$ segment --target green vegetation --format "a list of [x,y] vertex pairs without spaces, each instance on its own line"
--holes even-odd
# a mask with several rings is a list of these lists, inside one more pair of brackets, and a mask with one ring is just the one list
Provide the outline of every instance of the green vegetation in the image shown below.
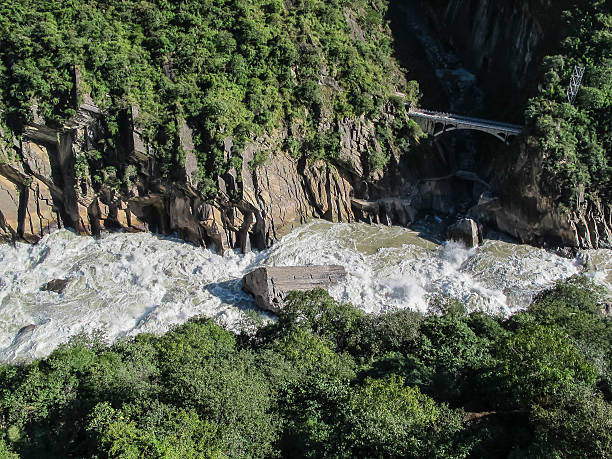
[[321,290],[293,294],[277,322],[261,328],[254,336],[236,336],[207,320],[194,320],[160,337],[143,334],[107,347],[92,339],[80,338],[56,350],[46,359],[21,366],[0,365],[0,457],[123,457],[127,458],[250,457],[578,457],[612,457],[612,395],[610,379],[612,364],[612,322],[601,314],[602,292],[585,278],[573,278],[538,296],[528,310],[503,320],[480,312],[468,314],[458,300],[435,298],[429,315],[405,311],[370,316],[346,304],[338,303]]
[[[159,157],[161,171],[170,179],[182,156],[177,145],[177,120],[184,117],[194,132],[200,170],[201,191],[214,192],[216,175],[226,172],[232,161],[224,156],[223,140],[233,135],[235,156],[251,136],[272,133],[286,125],[289,129],[288,149],[319,158],[333,159],[339,148],[339,138],[333,130],[338,119],[364,114],[375,120],[394,90],[403,88],[402,77],[392,55],[391,35],[385,17],[388,1],[308,0],[183,0],[176,2],[161,0],[83,0],[59,1],[11,0],[0,3],[0,111],[13,127],[32,120],[33,108],[50,123],[60,123],[75,113],[73,67],[79,67],[83,82],[80,92],[89,92],[99,106],[107,110],[108,150],[122,149],[120,121],[133,105],[140,107],[137,122]],[[413,82],[406,93],[414,100],[418,94],[418,86]]]
[[[570,210],[578,206],[582,193],[587,198],[610,202],[612,198],[612,100],[612,13],[609,2],[605,0],[577,0],[563,3],[555,8],[568,8],[563,14],[569,30],[567,37],[563,40],[559,54],[546,57],[543,62],[544,79],[541,93],[530,101],[525,114],[532,138],[530,144],[544,155],[543,189],[554,199]],[[566,91],[575,65],[585,66],[584,83],[573,106],[567,102]]]

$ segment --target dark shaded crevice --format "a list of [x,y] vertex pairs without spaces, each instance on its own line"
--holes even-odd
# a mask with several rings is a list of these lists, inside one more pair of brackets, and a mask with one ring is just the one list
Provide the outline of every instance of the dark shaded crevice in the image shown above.
[[406,0],[392,0],[388,12],[388,16],[394,41],[394,56],[402,68],[407,80],[415,80],[419,82],[420,91],[422,95],[421,105],[431,107],[448,107],[448,99],[434,69],[428,59],[423,47],[414,33],[406,24],[408,13],[405,6]]
[[25,233],[25,228],[27,217],[27,210],[29,198],[29,188],[24,185],[19,185],[19,196],[18,217],[17,235],[22,239]]

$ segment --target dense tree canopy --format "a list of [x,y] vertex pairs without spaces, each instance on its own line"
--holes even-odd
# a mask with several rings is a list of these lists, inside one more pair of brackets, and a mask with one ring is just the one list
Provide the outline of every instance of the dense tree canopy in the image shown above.
[[[225,171],[231,161],[223,156],[223,140],[232,135],[237,153],[249,137],[286,126],[289,130],[288,150],[320,157],[333,157],[339,148],[339,139],[333,132],[334,121],[349,116],[364,114],[375,117],[394,90],[402,86],[399,69],[392,57],[391,35],[385,19],[387,1],[303,0],[288,2],[281,0],[148,0],[82,0],[60,1],[10,0],[0,3],[0,112],[14,124],[30,120],[36,111],[49,122],[59,123],[74,114],[72,70],[78,65],[84,82],[83,90],[90,93],[99,106],[109,111],[108,120],[110,132],[117,135],[117,115],[134,105],[140,106],[138,121],[160,157],[164,173],[171,175],[173,165],[181,161],[181,152],[176,149],[177,117],[186,119],[194,130],[203,191],[212,191],[217,174]],[[113,148],[121,148],[120,141]]]
[[294,294],[277,322],[259,329],[255,336],[236,336],[207,320],[194,320],[160,337],[143,334],[108,347],[82,337],[56,350],[49,358],[24,365],[0,365],[0,454],[4,457],[126,457],[130,458],[243,457],[507,457],[612,457],[612,396],[609,383],[612,342],[612,323],[601,312],[603,293],[584,277],[564,282],[539,296],[528,310],[504,320],[478,312],[468,314],[456,301],[435,299],[430,316],[406,311],[369,315],[332,299],[322,290]]
[[[544,170],[542,185],[545,191],[568,209],[576,208],[583,197],[611,202],[612,198],[612,98],[612,10],[608,0],[579,0],[562,2],[558,7],[568,9],[563,13],[569,32],[562,42],[558,54],[546,57],[543,62],[544,74],[541,93],[529,102],[526,113],[532,145],[543,158]],[[569,103],[566,93],[575,65],[585,68],[583,83],[574,104]]]

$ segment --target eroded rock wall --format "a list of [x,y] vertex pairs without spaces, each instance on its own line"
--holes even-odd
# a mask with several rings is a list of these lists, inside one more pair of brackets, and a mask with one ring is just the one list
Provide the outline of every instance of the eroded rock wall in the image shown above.
[[30,142],[23,142],[20,149],[23,153],[23,162],[16,162],[0,164],[0,237],[7,240],[21,239],[30,242],[35,242],[45,234],[63,226],[62,219],[59,214],[62,207],[61,192],[46,175],[50,171],[48,154],[45,148]]
[[[554,53],[564,32],[564,24],[560,21],[559,5],[547,0],[515,0],[502,2],[493,0],[434,0],[423,4],[430,20],[442,40],[458,55],[466,68],[477,76],[477,85],[486,93],[483,117],[523,123],[522,111],[528,98],[537,93],[540,76],[540,62],[544,55]],[[475,171],[489,186],[475,201],[469,215],[490,227],[507,233],[523,242],[539,245],[549,244],[587,248],[612,247],[609,203],[582,200],[577,206],[577,210],[569,213],[540,189],[543,159],[540,152],[528,147],[525,139],[519,139],[509,148],[492,139],[483,139],[478,142],[478,151]],[[434,187],[431,192],[422,194],[430,197],[431,206],[435,207],[441,186],[431,183]]]
[[[272,154],[264,164],[252,167],[256,153],[276,151],[283,134],[255,139],[244,148],[241,170],[232,169],[218,180],[219,191],[214,199],[204,200],[195,185],[195,168],[186,161],[184,180],[165,182],[153,173],[154,157],[130,150],[125,160],[139,172],[132,183],[121,190],[104,189],[94,192],[89,174],[77,170],[78,158],[105,135],[102,114],[91,112],[53,133],[46,128],[28,129],[20,141],[15,138],[0,168],[0,235],[2,239],[35,242],[49,232],[62,227],[70,227],[82,234],[98,234],[103,230],[153,231],[163,234],[175,233],[187,241],[223,251],[233,247],[245,251],[269,246],[296,226],[315,217],[335,222],[365,221],[372,223],[409,225],[423,208],[451,215],[458,211],[452,198],[461,187],[480,195],[469,215],[488,226],[505,232],[525,242],[541,245],[546,243],[592,248],[612,246],[612,210],[610,204],[582,202],[577,212],[566,214],[541,193],[538,185],[542,159],[522,148],[517,156],[497,155],[491,167],[491,188],[486,190],[486,183],[461,176],[424,179],[420,175],[431,174],[443,166],[431,167],[434,154],[420,166],[408,157],[393,156],[388,174],[367,173],[368,165],[362,161],[368,148],[378,148],[372,125],[366,119],[346,120],[336,127],[341,134],[340,160],[338,167],[328,162],[297,159],[282,151]],[[189,130],[184,126],[182,136],[189,146]]]
[[[372,122],[362,118],[343,121],[332,127],[341,135],[340,168],[329,162],[297,159],[278,148],[287,134],[280,131],[251,141],[244,147],[241,170],[231,169],[218,179],[218,194],[212,199],[204,200],[197,187],[197,163],[191,131],[184,121],[178,121],[181,151],[185,153],[184,170],[178,175],[182,178],[171,182],[163,179],[155,167],[155,154],[145,142],[133,121],[138,109],[132,108],[123,137],[128,139],[121,162],[124,170],[128,165],[137,171],[129,184],[122,184],[121,189],[103,186],[94,192],[93,175],[83,158],[101,145],[108,136],[103,114],[91,103],[78,109],[77,115],[60,127],[51,128],[38,119],[4,150],[0,170],[0,237],[6,240],[24,240],[33,243],[55,228],[70,227],[82,234],[98,234],[103,230],[153,231],[165,234],[174,233],[194,244],[214,247],[221,251],[231,248],[245,250],[267,247],[298,225],[314,218],[350,222],[359,218],[369,221],[381,221],[408,224],[413,211],[390,212],[392,200],[366,209],[354,207],[352,197],[356,194],[368,198],[363,192],[368,166],[361,161],[368,149],[380,149]],[[270,156],[263,164],[254,167],[253,161],[260,151]],[[375,181],[383,178],[381,173],[371,173],[370,178]],[[232,151],[232,138],[225,140],[228,153]]]
[[542,191],[540,187],[543,164],[543,157],[525,144],[515,144],[513,150],[504,155],[493,153],[494,159],[491,168],[491,191],[483,194],[476,205],[470,211],[470,215],[481,223],[511,235],[520,241],[536,245],[546,245],[569,246],[588,249],[595,248],[612,248],[612,210],[610,204],[582,199],[577,205],[577,210],[571,212],[564,209]]

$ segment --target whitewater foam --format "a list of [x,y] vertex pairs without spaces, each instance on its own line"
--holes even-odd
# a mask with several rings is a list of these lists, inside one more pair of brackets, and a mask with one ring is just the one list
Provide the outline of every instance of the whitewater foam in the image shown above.
[[[455,243],[439,245],[405,228],[314,221],[296,229],[268,250],[241,255],[233,251],[220,254],[171,238],[145,233],[135,234],[113,233],[97,238],[78,236],[65,229],[47,236],[36,245],[0,245],[0,361],[17,361],[43,357],[74,335],[99,330],[109,341],[143,332],[162,333],[194,316],[210,317],[229,329],[239,330],[255,326],[256,322],[274,319],[256,308],[253,299],[240,289],[240,278],[256,266],[275,265],[341,264],[347,269],[347,280],[329,291],[336,299],[351,302],[365,311],[372,312],[409,308],[425,311],[430,297],[436,294],[449,294],[461,299],[471,310],[478,309],[497,314],[509,314],[528,305],[533,295],[559,280],[580,272],[578,263],[536,248],[495,240],[486,241],[482,247],[470,250]],[[591,251],[591,276],[600,283],[608,283],[612,272],[611,251]],[[62,294],[39,290],[45,283],[58,278],[71,280]],[[19,330],[31,323],[37,326],[20,334]]]

